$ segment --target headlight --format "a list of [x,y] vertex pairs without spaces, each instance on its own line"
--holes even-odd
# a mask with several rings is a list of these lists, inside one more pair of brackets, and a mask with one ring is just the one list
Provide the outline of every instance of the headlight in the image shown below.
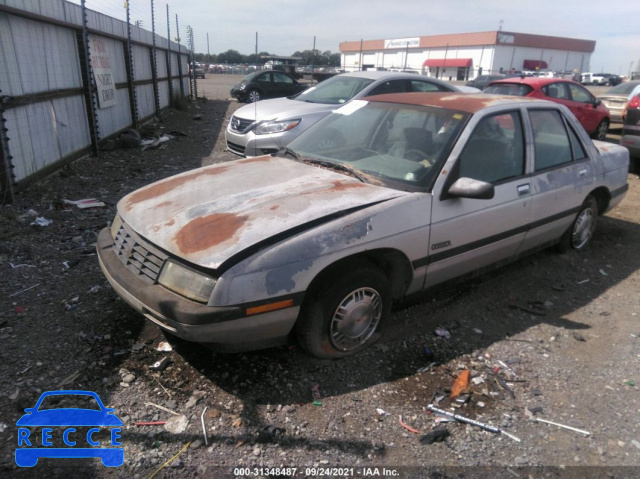
[[271,122],[267,122],[260,125],[255,129],[255,134],[259,135],[277,133],[287,131],[295,127],[300,123],[301,119],[294,119],[296,120],[277,121]]
[[116,215],[110,227],[111,236],[115,241],[118,232],[123,223],[121,217],[117,212]]
[[183,266],[178,263],[171,260],[167,260],[163,267],[158,280],[160,284],[173,291],[192,300],[204,303],[208,302],[214,287],[216,283],[216,279]]

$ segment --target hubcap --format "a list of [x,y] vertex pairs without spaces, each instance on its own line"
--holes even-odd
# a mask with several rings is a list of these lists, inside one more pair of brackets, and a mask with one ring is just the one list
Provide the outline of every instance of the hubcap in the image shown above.
[[581,212],[575,223],[572,235],[572,245],[574,249],[580,249],[586,245],[592,236],[595,226],[595,221],[594,212],[590,207]]
[[360,288],[350,293],[340,302],[333,315],[330,325],[330,336],[333,346],[342,351],[350,351],[362,345],[373,335],[382,315],[382,301],[378,292],[371,288]]
[[260,96],[258,92],[254,91],[252,91],[251,93],[250,91],[249,97],[251,102],[255,102],[260,100]]
[[604,140],[606,137],[608,130],[608,125],[604,122],[600,124],[600,125],[597,139],[602,140]]

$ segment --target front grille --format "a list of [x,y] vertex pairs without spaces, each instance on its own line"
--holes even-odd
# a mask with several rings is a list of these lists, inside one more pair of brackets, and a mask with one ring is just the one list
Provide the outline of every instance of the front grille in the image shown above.
[[227,148],[232,152],[239,155],[244,155],[245,151],[245,147],[241,145],[240,145],[227,141]]
[[124,223],[118,231],[114,244],[114,250],[119,259],[122,261],[126,268],[138,276],[143,281],[148,284],[155,284],[162,265],[167,256],[151,246],[132,231]]
[[243,133],[255,122],[252,120],[244,119],[232,115],[230,122],[231,130]]

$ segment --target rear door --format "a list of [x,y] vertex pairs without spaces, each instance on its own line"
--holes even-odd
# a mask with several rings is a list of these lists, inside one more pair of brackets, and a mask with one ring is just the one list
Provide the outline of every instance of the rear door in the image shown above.
[[584,200],[593,187],[595,180],[595,171],[585,146],[571,123],[559,109],[530,108],[526,119],[533,142],[533,174],[531,178],[532,192],[531,227],[527,233],[523,247],[527,249],[539,247],[558,239],[570,226]]
[[580,85],[569,83],[567,85],[570,93],[572,102],[571,109],[580,122],[588,133],[591,134],[595,131],[601,118],[601,114],[594,106],[595,98],[590,92]]
[[[461,150],[456,147],[453,153],[461,151],[453,164],[448,175],[445,167],[434,188],[434,197],[426,286],[427,287],[484,267],[515,255],[520,249],[529,221],[531,202],[531,190],[530,179],[525,174],[525,152],[521,110],[513,110],[485,116],[479,120]],[[477,199],[449,197],[447,192],[452,183],[462,176],[492,183],[496,192],[492,199]]]

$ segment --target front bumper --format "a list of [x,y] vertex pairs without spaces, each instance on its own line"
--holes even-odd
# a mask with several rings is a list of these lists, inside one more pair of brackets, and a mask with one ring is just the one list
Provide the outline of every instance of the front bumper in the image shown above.
[[285,343],[299,314],[299,306],[292,307],[268,313],[245,316],[245,305],[226,307],[214,307],[194,302],[172,292],[158,284],[148,285],[127,269],[114,252],[112,239],[109,228],[104,228],[98,236],[97,251],[101,268],[112,287],[123,300],[146,318],[165,330],[185,340],[206,344],[219,351],[232,352],[262,348]]
[[232,130],[228,127],[225,131],[225,138],[228,150],[237,155],[245,157],[252,157],[272,154],[276,152],[291,140],[283,140],[282,134],[264,135],[257,135],[251,130],[244,133],[239,133]]

